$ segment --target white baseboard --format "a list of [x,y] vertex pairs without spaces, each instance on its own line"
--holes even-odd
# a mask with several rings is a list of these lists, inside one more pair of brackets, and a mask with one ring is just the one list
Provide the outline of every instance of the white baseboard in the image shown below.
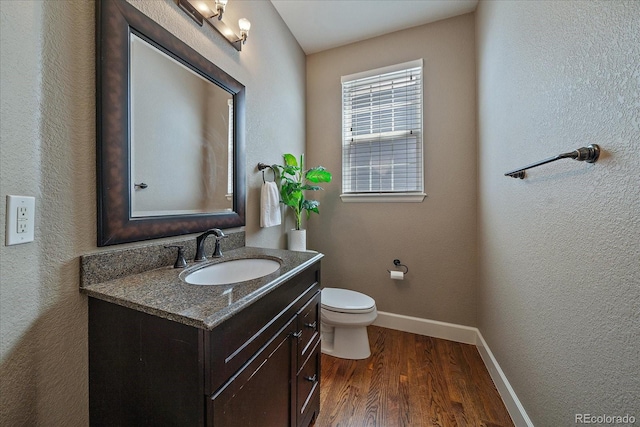
[[516,427],[534,427],[532,423],[505,375],[497,362],[480,332],[477,328],[443,322],[378,311],[378,316],[373,325],[387,328],[469,344],[476,345],[483,361]]
[[463,343],[476,345],[476,340],[478,333],[477,328],[437,321],[378,311],[378,316],[374,323],[374,325],[391,329],[444,339]]
[[534,427],[524,408],[518,398],[501,368],[492,353],[479,330],[477,332],[477,341],[476,346],[504,403],[515,425],[515,426]]

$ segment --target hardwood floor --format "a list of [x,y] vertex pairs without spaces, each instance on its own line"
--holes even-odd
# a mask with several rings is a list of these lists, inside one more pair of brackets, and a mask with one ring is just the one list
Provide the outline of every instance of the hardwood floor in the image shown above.
[[385,427],[470,426],[498,427],[514,426],[475,346],[377,327],[368,327],[372,355],[369,359],[359,361],[345,360],[322,354],[321,387],[321,411],[313,427]]

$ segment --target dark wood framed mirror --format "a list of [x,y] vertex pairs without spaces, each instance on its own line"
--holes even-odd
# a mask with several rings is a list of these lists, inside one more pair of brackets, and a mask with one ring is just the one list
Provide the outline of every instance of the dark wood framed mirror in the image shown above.
[[[245,225],[245,137],[244,133],[245,89],[243,85],[124,0],[101,0],[96,3],[96,93],[98,246],[102,246],[198,232],[211,228],[229,228]],[[169,70],[160,72],[158,64],[171,64]],[[147,56],[138,58],[141,52]]]

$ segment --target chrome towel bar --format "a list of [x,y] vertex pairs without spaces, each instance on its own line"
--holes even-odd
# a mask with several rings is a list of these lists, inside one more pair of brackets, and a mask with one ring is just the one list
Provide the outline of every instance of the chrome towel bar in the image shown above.
[[598,160],[600,153],[600,147],[596,144],[591,144],[586,147],[582,147],[570,152],[561,154],[529,165],[522,168],[505,173],[504,175],[515,178],[525,179],[525,170],[562,159],[569,158],[580,161],[585,161],[589,163],[594,163]]

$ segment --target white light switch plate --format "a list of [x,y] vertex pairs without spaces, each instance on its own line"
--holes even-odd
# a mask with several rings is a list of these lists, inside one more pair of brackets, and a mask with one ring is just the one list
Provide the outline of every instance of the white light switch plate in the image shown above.
[[6,210],[6,246],[32,242],[34,239],[35,217],[35,198],[28,196],[19,196],[7,195]]

